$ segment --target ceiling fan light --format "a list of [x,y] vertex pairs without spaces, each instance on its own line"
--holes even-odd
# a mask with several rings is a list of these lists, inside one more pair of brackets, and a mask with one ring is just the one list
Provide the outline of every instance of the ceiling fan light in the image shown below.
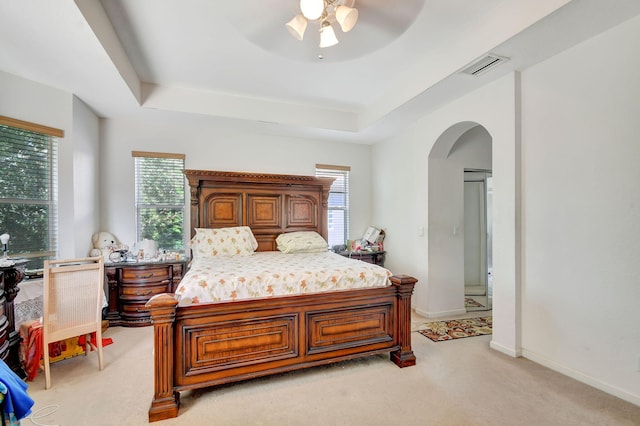
[[285,25],[290,34],[297,40],[303,40],[304,33],[306,29],[307,25],[307,20],[301,13],[295,16],[288,22]]
[[339,42],[335,35],[334,31],[330,24],[326,23],[328,24],[322,26],[320,30],[320,42],[319,47],[322,48],[330,47],[335,45]]
[[335,14],[336,18],[343,32],[347,32],[351,30],[355,25],[357,21],[358,17],[358,10],[344,5],[336,6]]
[[342,3],[342,5],[349,7],[354,7],[355,1],[356,0],[343,0]]
[[321,17],[324,11],[324,0],[300,0],[300,8],[304,17],[310,20],[315,20]]

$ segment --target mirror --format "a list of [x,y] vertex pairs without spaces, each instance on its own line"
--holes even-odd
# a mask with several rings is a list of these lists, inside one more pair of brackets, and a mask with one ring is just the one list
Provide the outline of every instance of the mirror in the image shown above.
[[491,224],[492,198],[492,180],[491,171],[465,170],[464,175],[464,263],[465,305],[466,311],[492,310],[492,228]]

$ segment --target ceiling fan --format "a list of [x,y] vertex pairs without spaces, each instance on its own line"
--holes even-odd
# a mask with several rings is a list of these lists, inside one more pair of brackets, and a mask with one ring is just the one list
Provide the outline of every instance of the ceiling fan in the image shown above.
[[[425,0],[271,0],[257,2],[253,0],[237,0],[230,3],[230,20],[242,35],[256,45],[267,51],[292,59],[306,61],[316,61],[321,54],[326,60],[335,61],[349,60],[366,55],[386,46],[405,32],[415,20],[423,8]],[[310,18],[303,13],[302,6],[306,11],[308,1],[315,13],[309,13]],[[322,43],[323,33],[327,42]],[[330,46],[336,46],[331,49],[323,49]],[[320,36],[314,37],[314,32]]]

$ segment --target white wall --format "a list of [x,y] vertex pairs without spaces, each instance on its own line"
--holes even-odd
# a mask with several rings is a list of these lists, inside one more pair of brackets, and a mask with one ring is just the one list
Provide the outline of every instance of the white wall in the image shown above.
[[508,354],[524,356],[640,406],[640,261],[640,142],[640,81],[636,75],[640,65],[640,53],[630,41],[640,39],[640,17],[623,24],[523,72],[496,81],[420,119],[404,133],[372,148],[373,169],[388,171],[375,177],[374,220],[388,227],[388,266],[393,270],[419,277],[414,303],[417,309],[431,310],[427,236],[417,236],[416,229],[428,222],[428,183],[427,158],[435,141],[451,126],[471,121],[483,125],[493,137],[494,218],[494,332],[490,346]]
[[640,39],[640,17],[628,22],[522,73],[523,245],[522,348],[525,356],[640,404],[640,178],[640,82],[637,71],[640,67],[640,52],[630,41]]
[[314,175],[316,163],[350,166],[351,213],[350,211],[351,236],[361,236],[370,222],[371,185],[369,178],[371,169],[370,146],[344,143],[287,138],[222,124],[218,121],[205,118],[185,118],[182,114],[158,113],[159,118],[116,119],[101,120],[101,223],[103,230],[111,232],[124,243],[130,245],[135,242],[134,165],[131,150],[180,153],[186,154],[185,165],[186,169],[194,169]]
[[[96,168],[98,139],[96,116],[80,101],[71,94],[0,71],[0,115],[64,130],[65,138],[59,138],[59,234],[59,257],[66,258],[86,255],[87,243],[90,243],[91,234],[97,228],[98,220],[95,182],[97,178]],[[78,209],[89,213],[76,222]],[[84,152],[81,162],[77,156],[78,152]],[[85,168],[84,164],[92,166]],[[73,137],[76,132],[78,137]]]

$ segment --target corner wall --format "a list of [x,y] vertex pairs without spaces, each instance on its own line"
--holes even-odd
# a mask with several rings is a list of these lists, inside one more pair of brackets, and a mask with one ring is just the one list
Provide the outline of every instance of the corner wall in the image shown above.
[[[97,127],[97,117],[79,100],[69,93],[40,84],[8,73],[0,72],[0,115],[56,128],[64,131],[64,138],[59,138],[58,166],[59,172],[58,190],[59,202],[59,258],[69,258],[87,255],[87,245],[91,240],[91,234],[98,228],[98,214],[99,210],[96,197],[98,136]],[[85,212],[78,217],[78,211]]]
[[99,150],[99,119],[83,102],[74,96],[73,103],[73,168],[74,206],[73,223],[75,246],[75,255],[81,257],[87,256],[92,246],[91,236],[99,230],[100,217],[99,200],[100,191],[99,186],[100,165]]
[[493,137],[494,215],[494,333],[490,347],[513,356],[520,355],[640,406],[640,308],[640,220],[640,146],[637,136],[640,132],[640,80],[636,77],[640,64],[640,53],[630,41],[640,39],[640,17],[636,17],[518,74],[505,77],[463,97],[420,119],[402,134],[373,147],[373,169],[388,171],[373,177],[377,195],[373,201],[374,220],[388,226],[388,266],[395,271],[414,275],[419,279],[414,300],[416,309],[431,309],[428,288],[427,236],[417,236],[416,229],[427,224],[428,155],[435,141],[451,125],[471,121],[483,125]]
[[[517,230],[516,177],[519,173],[518,148],[519,136],[516,132],[516,101],[518,74],[512,74],[504,77],[460,98],[421,119],[403,133],[385,142],[374,145],[372,154],[374,170],[385,171],[373,176],[375,192],[373,208],[375,222],[387,227],[385,246],[387,253],[387,266],[394,272],[412,275],[419,279],[414,299],[414,307],[427,315],[451,310],[448,297],[430,298],[433,283],[429,282],[429,238],[449,233],[450,224],[439,224],[437,229],[428,229],[428,222],[429,154],[439,137],[454,125],[471,122],[482,125],[492,137],[492,161],[494,192],[493,236],[494,328],[492,346],[513,356],[519,355],[518,329],[515,296],[519,288],[516,248]],[[425,229],[424,235],[419,235],[419,228]]]
[[522,72],[523,198],[523,263],[522,344],[524,356],[639,405],[640,399],[640,158],[640,80],[636,71],[640,68],[640,52],[630,41],[640,39],[640,16]]

